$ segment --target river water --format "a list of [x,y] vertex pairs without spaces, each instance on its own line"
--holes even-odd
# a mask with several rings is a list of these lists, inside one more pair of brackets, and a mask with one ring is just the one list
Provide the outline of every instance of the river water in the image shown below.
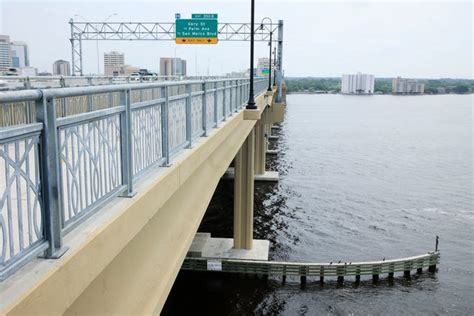
[[[273,145],[282,152],[277,157],[268,157],[268,169],[279,170],[281,179],[278,184],[256,183],[255,204],[255,237],[271,240],[270,259],[312,262],[377,260],[417,255],[434,249],[435,235],[440,235],[441,263],[437,274],[422,273],[407,280],[399,276],[391,283],[383,277],[378,285],[366,280],[356,287],[348,277],[342,287],[329,280],[322,288],[318,281],[309,279],[305,289],[301,289],[297,278],[282,285],[279,278],[262,279],[249,276],[202,272],[180,272],[162,314],[187,314],[200,312],[219,315],[263,314],[298,315],[320,315],[441,314],[474,315],[474,285],[473,114],[473,95],[400,96],[288,95],[286,118],[279,131],[280,139]],[[212,233],[213,237],[232,237],[233,182],[222,180],[219,186],[199,230]]]

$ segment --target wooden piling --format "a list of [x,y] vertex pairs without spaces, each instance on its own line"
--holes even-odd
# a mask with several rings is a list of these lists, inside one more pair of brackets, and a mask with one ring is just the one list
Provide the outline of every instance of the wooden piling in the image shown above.
[[428,271],[432,273],[435,273],[436,271],[436,265],[431,265],[430,267],[429,265]]
[[303,288],[307,287],[306,286],[307,277],[306,276],[302,276],[300,277],[301,287]]
[[410,270],[406,270],[405,272],[404,270],[404,277],[406,278],[410,278],[411,277],[411,273]]
[[422,274],[423,269],[421,268],[417,268],[417,274]]
[[379,274],[373,274],[372,277],[373,283],[377,283],[379,280]]

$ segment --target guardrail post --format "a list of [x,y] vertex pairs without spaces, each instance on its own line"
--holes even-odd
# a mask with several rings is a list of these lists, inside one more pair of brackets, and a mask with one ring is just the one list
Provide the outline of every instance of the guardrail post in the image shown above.
[[165,101],[162,105],[161,109],[162,139],[162,154],[165,159],[165,166],[170,166],[170,161],[169,138],[169,113],[168,115],[169,107],[169,88],[170,87],[166,86],[161,88],[161,96],[164,97]]
[[191,103],[192,85],[190,84],[186,84],[186,91],[187,95],[186,100],[186,139],[188,143],[187,149],[192,147],[192,116]]
[[62,88],[66,87],[66,84],[65,79],[62,75],[59,80],[60,86]]
[[[92,112],[93,110],[93,105],[92,94],[88,94],[87,97],[87,110],[88,112]],[[89,86],[92,86],[92,79],[91,77],[87,77],[87,82]]]
[[229,97],[230,101],[229,99],[230,107],[229,105],[230,111],[229,116],[232,116],[233,114],[234,107],[233,102],[233,80],[230,80],[229,95]]
[[223,84],[223,106],[222,104],[223,108],[223,121],[226,121],[227,116],[226,109],[226,82],[224,79]]
[[126,190],[120,195],[123,197],[132,197],[137,193],[133,191],[133,172],[132,168],[133,164],[132,153],[132,135],[131,112],[131,89],[126,89],[121,94],[121,100],[120,104],[125,106],[125,112],[122,113],[120,117],[121,144],[122,170],[122,181],[125,186],[126,184]]
[[25,79],[24,84],[24,88],[26,89],[30,89],[31,87],[30,77],[28,75]]
[[218,94],[217,90],[218,86],[217,80],[215,83],[214,81],[214,115],[215,127],[218,127],[219,118],[218,115]]
[[204,133],[203,136],[206,137],[208,136],[207,115],[207,96],[206,81],[204,81],[204,83],[202,85],[203,94],[202,101],[202,120]]
[[43,208],[45,237],[49,243],[49,247],[45,253],[45,257],[54,259],[60,257],[66,252],[68,248],[62,245],[62,215],[60,206],[59,171],[59,149],[56,122],[56,103],[54,98],[46,98],[44,97],[36,102],[36,117],[37,121],[43,123],[43,130],[41,139],[40,154],[40,162],[41,196],[43,204]]

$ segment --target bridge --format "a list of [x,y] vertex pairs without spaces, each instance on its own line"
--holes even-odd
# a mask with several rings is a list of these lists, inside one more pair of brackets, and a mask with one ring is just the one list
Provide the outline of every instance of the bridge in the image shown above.
[[[255,175],[265,175],[266,136],[270,134],[272,124],[283,121],[285,90],[284,83],[267,91],[268,79],[254,79],[257,110],[245,109],[249,92],[250,78],[228,78],[224,79],[172,81],[23,90],[0,92],[3,126],[0,130],[0,198],[1,253],[0,258],[0,312],[7,314],[47,314],[110,313],[143,314],[159,312],[186,257],[217,184],[232,163],[234,167],[235,194],[234,209],[234,236],[227,250],[250,254],[269,245],[253,239],[253,196]],[[279,92],[283,102],[275,101]]]

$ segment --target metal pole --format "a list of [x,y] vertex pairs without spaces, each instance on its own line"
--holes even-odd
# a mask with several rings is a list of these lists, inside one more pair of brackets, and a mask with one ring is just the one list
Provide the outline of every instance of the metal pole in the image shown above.
[[45,236],[49,243],[49,247],[46,251],[45,258],[60,258],[68,248],[62,245],[62,216],[60,202],[61,193],[60,192],[60,175],[59,165],[60,157],[58,141],[58,132],[56,124],[56,102],[55,98],[43,96],[43,98],[36,103],[36,115],[37,121],[43,123],[43,131],[41,136],[40,169],[42,199],[44,210],[44,226]]
[[71,27],[71,36],[70,40],[71,44],[71,53],[72,71],[72,75],[75,76],[75,61],[74,44],[73,27],[73,19],[70,19],[69,23]]
[[80,71],[80,75],[83,76],[83,66],[82,49],[82,39],[80,35],[79,38],[79,55]]
[[283,20],[279,20],[278,33],[278,62],[277,60],[278,66],[278,76],[277,80],[278,86],[278,91],[276,99],[276,102],[282,102],[282,92],[283,70],[282,66],[283,46]]
[[255,0],[251,0],[251,22],[250,29],[251,27],[250,34],[250,82],[249,99],[247,104],[246,109],[255,109],[257,108],[255,104],[254,91],[253,85],[254,81],[254,22],[255,4]]
[[100,75],[100,71],[99,58],[99,43],[97,39],[96,42],[96,46],[97,62],[97,75]]
[[276,65],[277,65],[276,60],[276,47],[274,47],[274,52],[273,50],[274,58],[274,66],[275,72],[273,78],[273,86],[276,86],[276,70],[277,72]]
[[133,189],[133,168],[132,139],[132,135],[131,100],[131,90],[126,88],[121,94],[121,99],[120,104],[125,106],[125,112],[122,113],[120,117],[120,126],[121,144],[122,166],[122,183],[126,186],[126,190],[120,195],[123,197],[133,197],[136,193]]
[[[272,33],[274,32],[270,31],[270,36],[269,47],[270,45],[269,54],[269,76],[268,87],[267,91],[272,91],[272,86],[271,88],[272,81],[271,76],[272,78]],[[271,27],[272,29],[272,26]]]

